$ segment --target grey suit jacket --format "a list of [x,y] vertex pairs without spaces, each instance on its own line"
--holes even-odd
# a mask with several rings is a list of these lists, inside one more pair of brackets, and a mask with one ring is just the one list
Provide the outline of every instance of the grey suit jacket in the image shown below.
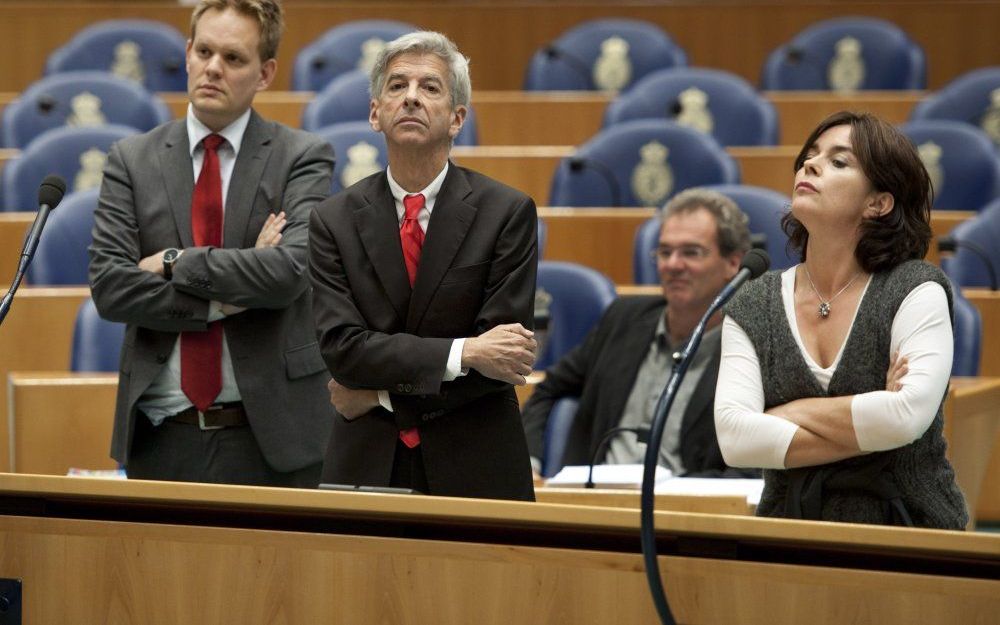
[[351,422],[336,417],[323,472],[323,481],[382,486],[389,483],[398,430],[418,426],[430,495],[533,499],[530,465],[516,397],[512,385],[487,378],[474,371],[453,381],[442,383],[452,339],[478,335],[499,324],[519,322],[530,328],[537,262],[535,205],[528,196],[482,175],[452,164],[436,201],[427,231],[415,284],[410,288],[402,255],[397,214],[384,171],[367,178],[320,204],[313,213],[310,229],[310,268],[315,292],[316,319],[323,355],[334,377],[346,387],[389,390],[394,412],[378,408]]
[[[295,470],[321,461],[333,414],[325,386],[329,378],[316,342],[306,264],[307,228],[311,208],[329,194],[333,163],[332,148],[312,135],[264,120],[252,111],[227,193],[222,248],[193,247],[190,212],[194,182],[185,120],[178,120],[116,143],[109,152],[94,226],[89,273],[94,301],[103,318],[128,324],[122,351],[111,456],[127,465],[137,411],[135,404],[166,363],[180,331],[205,330],[210,299],[248,308],[222,320],[237,382],[253,432],[268,463],[277,471]],[[170,246],[185,249],[169,279],[138,269],[137,261]],[[279,246],[254,250],[255,240],[268,215],[285,210],[288,222]]]

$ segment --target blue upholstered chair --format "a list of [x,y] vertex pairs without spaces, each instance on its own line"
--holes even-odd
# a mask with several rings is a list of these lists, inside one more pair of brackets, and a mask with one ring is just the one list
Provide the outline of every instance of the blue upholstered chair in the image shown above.
[[380,49],[387,43],[402,35],[419,29],[412,24],[389,20],[358,20],[339,25],[330,29],[298,52],[294,62],[291,88],[298,91],[320,91],[336,77],[358,69],[368,72]]
[[386,146],[384,136],[372,130],[367,121],[352,121],[333,124],[319,129],[313,132],[333,147],[336,158],[332,183],[332,193],[335,193],[369,175],[386,168],[387,162]]
[[994,145],[983,132],[967,124],[946,120],[911,121],[901,126],[901,131],[909,137],[916,146],[932,180],[934,188],[934,209],[978,210],[995,198],[1000,197],[1000,158]]
[[91,25],[78,32],[65,44],[51,53],[47,60],[45,74],[51,74],[83,70],[98,70],[136,81],[150,91],[184,92],[187,88],[187,76],[185,67],[186,37],[170,25],[156,21],[135,19],[104,20]]
[[698,131],[664,120],[632,120],[606,128],[579,148],[575,155],[563,159],[554,174],[549,201],[554,206],[598,207],[615,206],[662,206],[672,195],[686,188],[716,184],[739,184],[739,166],[713,138]]
[[95,127],[110,124],[126,125],[144,131],[170,120],[172,116],[168,108],[159,98],[136,83],[104,72],[92,71],[80,71],[54,74],[32,84],[14,101],[3,110],[0,143],[6,148],[23,148],[33,139],[48,130],[63,126]]
[[664,68],[686,66],[687,60],[685,52],[658,26],[644,21],[628,19],[598,19],[585,22],[565,32],[554,41],[538,50],[529,62],[524,81],[524,90],[592,90],[619,91],[627,89],[638,80],[653,71]]
[[[763,237],[764,247],[770,257],[772,269],[785,269],[799,262],[797,256],[792,256],[787,249],[787,236],[781,228],[780,220],[790,205],[790,198],[770,189],[748,185],[711,185],[704,188],[717,191],[731,198],[749,218],[748,226],[752,235]],[[645,221],[637,230],[634,242],[633,258],[634,280],[636,284],[659,284],[659,279],[652,253],[657,247],[662,222],[658,216]]]
[[87,249],[91,242],[94,223],[94,212],[98,203],[99,189],[96,188],[67,194],[59,205],[49,216],[32,262],[27,271],[26,278],[31,285],[59,286],[72,285],[87,285],[89,259]]
[[[352,121],[368,121],[370,111],[369,78],[365,72],[356,70],[341,75],[334,79],[306,105],[303,111],[301,126],[304,130],[314,131],[336,123]],[[477,134],[475,114],[470,106],[462,129],[454,141],[454,145],[465,146],[477,145]]]
[[959,287],[984,287],[991,286],[990,267],[995,275],[1000,275],[1000,248],[997,243],[1000,239],[1000,198],[986,205],[975,217],[960,224],[951,231],[949,237],[957,242],[956,250],[950,258],[943,258],[941,264],[944,271]]
[[567,352],[581,342],[616,296],[615,286],[605,275],[593,269],[573,263],[554,261],[541,261],[538,267],[537,288],[551,296],[548,334],[545,347],[535,363],[535,369],[542,370],[553,364]]
[[980,368],[980,356],[982,336],[982,324],[979,310],[961,293],[961,287],[952,281],[954,318],[954,350],[952,376],[978,376]]
[[125,333],[125,324],[105,320],[100,317],[92,300],[88,297],[79,308],[74,328],[71,361],[71,370],[77,372],[115,372],[119,370],[120,353]]
[[989,135],[994,143],[1000,145],[1000,65],[974,70],[960,76],[926,98],[917,103],[910,115],[910,121],[937,120],[951,120],[967,123],[980,128]]
[[68,190],[82,190],[100,185],[102,171],[107,153],[114,142],[137,132],[134,128],[116,125],[109,125],[92,128],[61,127],[48,131],[27,146],[22,152],[3,167],[0,188],[0,208],[4,211],[29,211],[37,209],[38,186],[49,173],[58,174],[66,180]]
[[647,75],[609,105],[604,115],[604,127],[634,119],[668,119],[710,134],[723,146],[774,145],[778,143],[778,118],[774,105],[758,93],[752,85],[739,76],[726,72],[712,69],[680,67],[655,71]]
[[563,397],[555,402],[549,414],[543,437],[543,450],[541,476],[547,478],[553,477],[564,466],[563,459],[568,438],[578,407],[579,399],[575,397]]
[[543,260],[547,236],[547,226],[543,219],[540,216],[537,220],[537,255],[539,260]]
[[864,17],[844,17],[819,22],[800,32],[788,43],[776,49],[769,56],[762,71],[761,88],[767,90],[825,90],[844,91],[867,90],[913,90],[926,88],[926,63],[923,49],[895,24],[879,19]]

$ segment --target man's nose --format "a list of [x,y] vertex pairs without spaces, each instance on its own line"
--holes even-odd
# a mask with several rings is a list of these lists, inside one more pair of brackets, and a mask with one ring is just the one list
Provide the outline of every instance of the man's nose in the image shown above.
[[206,67],[206,71],[214,75],[217,75],[221,73],[222,63],[219,55],[212,55],[208,60]]
[[416,107],[422,106],[419,96],[419,90],[417,84],[411,84],[408,88],[405,94],[405,102],[407,106]]

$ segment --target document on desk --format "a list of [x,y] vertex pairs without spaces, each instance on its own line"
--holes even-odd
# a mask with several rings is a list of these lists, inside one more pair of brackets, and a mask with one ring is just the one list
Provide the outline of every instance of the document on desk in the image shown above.
[[746,496],[748,504],[756,506],[759,502],[764,483],[762,479],[726,478],[695,478],[675,477],[657,483],[654,490],[656,494],[692,495],[699,496],[725,495],[732,496]]
[[[594,466],[593,480],[596,487],[607,489],[637,489],[641,487],[644,468],[642,464],[603,464]],[[559,487],[573,487],[578,488],[584,486],[587,481],[589,466],[585,465],[572,465],[563,467],[558,474],[546,481],[546,486]],[[671,471],[665,467],[657,466],[655,474],[655,483],[658,485],[672,477]]]

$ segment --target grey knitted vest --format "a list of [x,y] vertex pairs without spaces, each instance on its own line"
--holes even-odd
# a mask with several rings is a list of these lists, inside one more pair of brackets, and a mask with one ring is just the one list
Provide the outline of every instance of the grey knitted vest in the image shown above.
[[[766,408],[807,397],[843,396],[883,390],[890,359],[891,324],[900,304],[913,289],[926,281],[936,281],[944,287],[951,311],[952,295],[949,281],[938,268],[922,261],[907,261],[889,271],[874,274],[861,303],[841,359],[830,381],[829,391],[824,391],[809,369],[788,325],[781,293],[781,273],[773,271],[746,285],[728,306],[726,312],[746,331],[759,358]],[[968,520],[964,499],[956,484],[953,471],[945,456],[945,442],[943,436],[943,397],[936,416],[927,431],[917,440],[901,448],[868,454],[817,467],[788,470],[764,470],[765,488],[756,513],[761,516],[785,516],[790,480],[801,484],[802,472],[838,472],[864,474],[867,468],[880,464],[897,489],[897,493],[915,526],[963,530]],[[892,521],[886,517],[886,502],[863,489],[841,488],[822,489],[820,520],[882,524]]]

